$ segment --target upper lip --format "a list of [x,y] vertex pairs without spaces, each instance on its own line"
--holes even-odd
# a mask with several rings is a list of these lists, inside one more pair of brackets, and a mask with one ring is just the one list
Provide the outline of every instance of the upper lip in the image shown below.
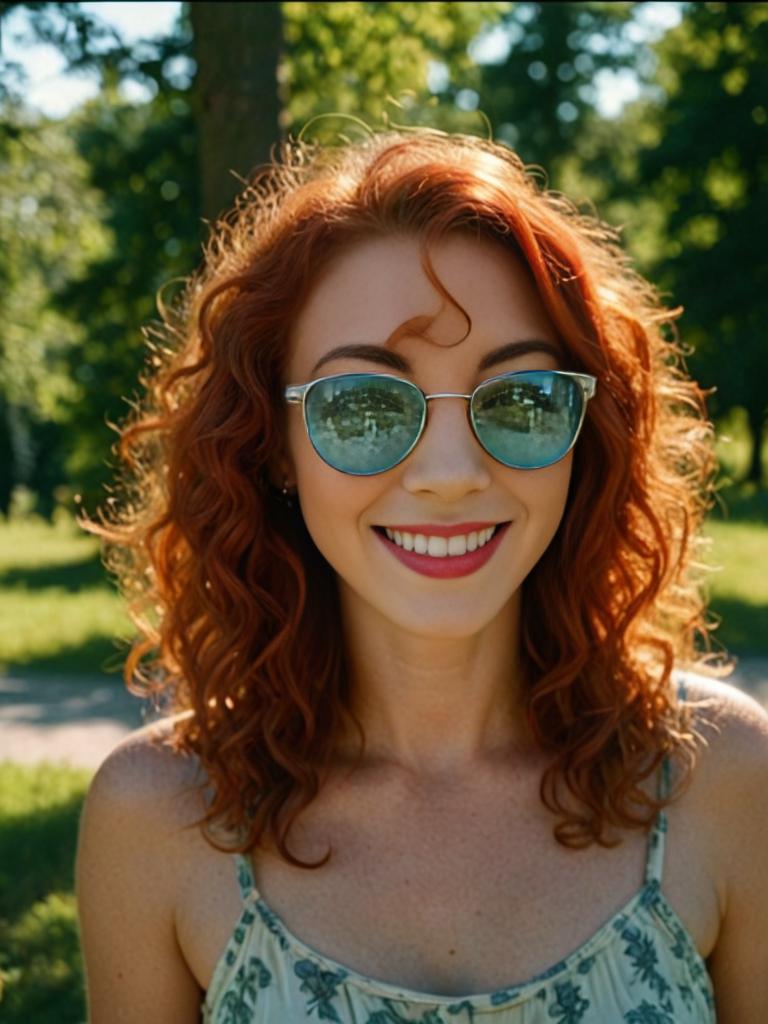
[[446,525],[425,523],[420,524],[388,525],[384,528],[394,531],[443,537],[449,538],[453,536],[462,535],[497,526],[502,524],[495,521],[473,521]]

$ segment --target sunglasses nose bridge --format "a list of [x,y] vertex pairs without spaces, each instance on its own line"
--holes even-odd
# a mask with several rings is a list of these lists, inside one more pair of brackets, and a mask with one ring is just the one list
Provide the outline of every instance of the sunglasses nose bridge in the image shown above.
[[[463,400],[466,422],[475,441],[479,441],[472,421],[471,406],[471,402],[473,395],[470,393],[446,392],[425,394],[425,415],[420,438],[426,430],[429,424],[430,417],[429,413],[431,401],[435,399],[459,399]],[[481,447],[484,447],[481,442]]]
[[425,399],[428,401],[439,398],[461,398],[469,400],[472,398],[471,394],[455,393],[435,393],[433,394],[425,395]]
[[468,421],[470,418],[470,408],[472,395],[462,393],[446,392],[444,393],[437,393],[425,395],[427,413],[429,413],[429,403],[435,399],[462,399],[466,401],[465,409]]

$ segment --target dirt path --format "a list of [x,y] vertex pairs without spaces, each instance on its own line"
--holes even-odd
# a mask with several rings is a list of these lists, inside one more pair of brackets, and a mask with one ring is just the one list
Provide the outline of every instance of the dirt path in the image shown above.
[[83,767],[95,769],[114,746],[125,736],[150,720],[141,700],[129,694],[118,679],[107,677],[94,677],[73,681],[64,677],[34,677],[9,675],[0,677],[0,759],[32,764],[45,760],[66,762]]
[[[155,717],[147,705],[127,692],[117,678],[97,677],[73,681],[64,677],[35,677],[9,675],[0,677],[0,760],[34,763],[45,760],[66,762],[94,770],[114,746],[125,736]],[[768,707],[768,658],[748,658],[740,662],[732,681]]]

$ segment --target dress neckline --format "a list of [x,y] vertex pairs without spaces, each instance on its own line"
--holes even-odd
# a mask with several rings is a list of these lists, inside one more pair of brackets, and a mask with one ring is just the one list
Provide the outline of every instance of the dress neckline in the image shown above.
[[574,951],[529,979],[488,992],[448,995],[409,988],[366,975],[315,949],[293,934],[256,891],[253,895],[253,904],[267,929],[276,937],[284,952],[291,951],[300,975],[302,964],[314,964],[322,973],[324,982],[335,987],[351,985],[381,997],[412,1003],[423,1003],[457,1012],[460,1007],[470,1006],[475,1009],[507,1008],[534,996],[544,983],[577,971],[585,973],[598,952],[617,938],[639,910],[663,900],[668,915],[675,914],[661,893],[657,882],[652,880],[645,884],[617,911]]
[[662,894],[660,886],[664,839],[667,828],[666,813],[662,810],[658,814],[648,838],[645,878],[644,884],[613,914],[574,950],[531,978],[488,992],[448,995],[413,989],[364,974],[317,950],[295,935],[262,897],[256,886],[251,866],[246,857],[237,853],[239,882],[246,906],[244,912],[252,914],[254,908],[266,929],[278,942],[282,951],[292,953],[296,972],[320,973],[324,984],[339,988],[351,984],[372,994],[397,1001],[428,1004],[457,1012],[461,1008],[486,1009],[507,1008],[534,996],[543,984],[576,972],[586,972],[598,951],[621,936],[628,922],[642,909],[661,904],[661,915],[670,930],[672,937],[685,945],[700,959],[699,953],[678,916]]

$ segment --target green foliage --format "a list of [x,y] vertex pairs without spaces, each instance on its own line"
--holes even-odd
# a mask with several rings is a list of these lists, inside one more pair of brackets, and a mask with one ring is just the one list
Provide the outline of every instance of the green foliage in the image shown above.
[[104,207],[99,192],[88,183],[88,164],[77,152],[69,134],[60,124],[32,120],[18,105],[6,105],[6,126],[14,129],[2,140],[0,168],[0,236],[5,240],[0,250],[0,316],[4,327],[0,337],[0,465],[0,511],[8,512],[12,484],[22,482],[49,495],[65,478],[65,428],[68,408],[82,399],[82,390],[69,374],[68,357],[84,341],[84,325],[55,308],[51,296],[85,273],[90,262],[109,250],[110,236],[101,223]]
[[[720,468],[720,486],[729,488],[729,493],[733,493],[732,484],[745,479],[748,473],[753,448],[748,418],[745,408],[735,405],[726,416],[720,418],[716,424],[717,445],[716,450]],[[764,477],[768,480],[768,423],[763,432],[761,445]],[[764,521],[768,525],[768,490],[763,493],[766,499]],[[741,487],[741,491],[749,489]]]
[[768,373],[768,351],[764,340],[768,309],[768,258],[760,225],[768,223],[768,161],[765,156],[768,134],[768,5],[741,3],[687,3],[682,23],[666,34],[656,47],[658,62],[657,82],[666,99],[643,112],[651,133],[640,154],[636,174],[664,211],[663,244],[654,265],[655,276],[686,309],[680,324],[683,335],[696,349],[690,365],[705,386],[717,386],[710,405],[718,417],[737,404],[746,408],[753,442],[747,475],[756,483],[763,479],[760,442],[768,408],[764,383]]
[[[7,511],[13,484],[25,483],[39,494],[38,510],[50,517],[63,482],[81,493],[89,510],[103,499],[113,434],[107,423],[124,419],[146,356],[140,330],[154,314],[155,293],[167,280],[190,271],[197,262],[202,231],[198,215],[195,131],[190,106],[189,28],[183,17],[170,37],[126,46],[115,32],[75,3],[34,4],[33,38],[56,45],[73,69],[96,68],[102,79],[102,95],[60,123],[22,112],[19,87],[5,90],[4,120],[13,130],[0,133],[0,172],[8,181],[11,198],[0,215],[9,218],[7,234],[19,252],[0,250],[0,281],[11,279],[4,319],[18,325],[0,345],[0,511]],[[155,98],[133,106],[120,98],[119,85],[129,79],[144,85]]]
[[481,68],[481,107],[490,118],[496,138],[511,145],[525,162],[543,166],[552,182],[556,181],[562,164],[575,155],[588,155],[595,136],[589,130],[595,121],[595,77],[599,72],[630,67],[637,63],[640,48],[626,37],[625,29],[634,5],[627,3],[540,3],[527,2],[513,4],[500,26],[507,38],[508,51],[504,59]]
[[82,962],[79,947],[74,892],[74,866],[78,821],[90,773],[57,765],[42,764],[30,767],[4,762],[0,764],[0,1011],[6,1024],[78,1024],[85,1016]]
[[[283,4],[285,48],[277,68],[284,100],[283,128],[328,140],[355,133],[350,118],[360,116],[373,125],[403,122],[487,134],[486,114],[496,137],[513,144],[525,160],[545,166],[551,185],[582,201],[589,195],[606,219],[625,225],[628,246],[643,270],[686,307],[682,335],[698,349],[691,365],[705,384],[718,384],[712,407],[717,416],[738,403],[746,409],[755,435],[766,410],[761,393],[766,260],[755,225],[765,214],[766,83],[766,5],[685,4],[683,21],[651,51],[630,29],[642,3],[302,3]],[[107,424],[124,419],[147,355],[140,329],[155,315],[154,296],[165,281],[188,274],[198,260],[201,235],[191,29],[186,12],[168,37],[129,45],[76,3],[35,4],[35,34],[57,46],[75,68],[96,68],[102,79],[102,95],[60,124],[33,120],[7,99],[11,131],[0,134],[0,183],[12,198],[0,214],[10,244],[0,255],[0,284],[9,281],[3,314],[14,325],[0,345],[0,511],[7,509],[13,483],[25,482],[40,494],[39,510],[49,515],[64,482],[83,495],[89,512],[103,500],[114,434]],[[616,120],[602,120],[594,109],[596,74],[630,67],[656,90]],[[121,98],[120,85],[127,80],[143,83],[153,98],[132,106]],[[506,43],[495,64],[477,63],[489,35]]]
[[468,53],[468,45],[486,23],[495,21],[512,5],[508,3],[390,2],[300,2],[284,4],[286,54],[280,69],[287,105],[283,124],[297,134],[317,115],[335,113],[365,118],[374,126],[405,120],[410,124],[432,124],[484,134],[484,126],[479,117],[456,109],[449,95],[441,106],[433,101],[428,86],[428,71],[431,63],[439,63],[466,86],[476,85],[480,74]]
[[103,498],[102,483],[108,478],[107,455],[114,436],[107,424],[123,420],[148,355],[141,329],[153,318],[157,293],[169,280],[187,274],[197,261],[200,246],[194,128],[188,98],[175,91],[161,92],[149,103],[134,107],[106,96],[90,104],[72,118],[68,127],[80,152],[89,159],[91,184],[101,192],[108,209],[104,220],[115,242],[108,253],[90,263],[86,273],[56,292],[56,307],[74,322],[88,324],[80,345],[69,352],[69,373],[81,386],[81,394],[69,404],[67,417],[70,447],[67,463],[68,477],[75,480],[89,510]]

